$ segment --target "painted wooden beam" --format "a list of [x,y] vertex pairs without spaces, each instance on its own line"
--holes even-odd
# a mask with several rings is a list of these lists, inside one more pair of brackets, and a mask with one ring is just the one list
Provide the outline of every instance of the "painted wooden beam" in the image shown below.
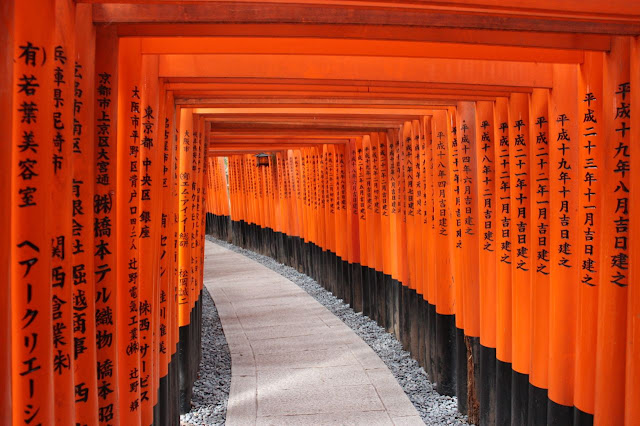
[[291,55],[224,55],[161,55],[159,61],[160,77],[230,77],[271,78],[348,79],[417,82],[446,83],[457,83],[477,85],[508,85],[530,87],[552,87],[551,64],[496,61],[440,59],[432,58],[389,58]]
[[551,7],[547,10],[516,9],[497,10],[485,7],[448,9],[438,8],[350,7],[321,4],[292,4],[236,2],[203,2],[183,4],[96,4],[94,8],[94,22],[113,23],[139,22],[150,23],[156,22],[225,23],[302,23],[325,24],[388,25],[404,25],[420,27],[436,27],[577,33],[633,35],[640,33],[640,24],[637,20],[639,14],[637,5],[616,1],[620,13],[612,14],[604,4],[598,5],[591,0],[593,7],[592,13],[586,14],[579,10],[580,5],[573,1],[573,10],[560,11]]

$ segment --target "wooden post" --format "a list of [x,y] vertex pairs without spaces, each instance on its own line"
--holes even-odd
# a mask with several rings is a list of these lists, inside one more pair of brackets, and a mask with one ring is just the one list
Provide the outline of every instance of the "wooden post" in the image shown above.
[[[51,268],[51,218],[42,212],[50,212],[51,200],[47,185],[53,177],[52,156],[53,104],[51,100],[53,91],[54,49],[53,43],[54,29],[51,17],[55,15],[54,2],[43,0],[14,2],[13,27],[13,43],[9,49],[13,70],[13,81],[11,86],[13,119],[12,123],[10,181],[11,202],[10,207],[11,224],[9,238],[11,247],[10,284],[11,288],[12,360],[12,408],[14,424],[33,423],[55,423],[54,401],[52,397],[54,391]],[[31,13],[36,8],[39,14]]]
[[486,101],[478,101],[476,105],[475,128],[477,145],[477,154],[475,158],[477,174],[477,195],[476,200],[478,235],[478,271],[479,309],[480,313],[479,326],[481,350],[480,359],[481,372],[479,386],[481,390],[479,419],[481,423],[495,424],[496,390],[496,309],[497,302],[496,281],[497,226],[498,224],[495,198],[497,189],[496,180],[496,172],[497,164],[495,152],[495,135],[494,102]]
[[549,366],[549,391],[548,422],[570,422],[574,400],[576,325],[577,311],[576,300],[578,293],[579,273],[578,256],[578,215],[579,189],[578,185],[579,151],[576,145],[578,140],[577,79],[577,67],[570,65],[554,65],[554,84],[549,103],[549,119],[550,213],[550,268],[551,274],[550,293]]
[[72,162],[73,114],[75,38],[75,11],[72,2],[65,0],[55,0],[55,29],[53,37],[53,73],[46,77],[52,79],[50,98],[53,107],[52,140],[53,150],[51,160],[53,166],[52,185],[50,190],[51,206],[58,206],[51,211],[52,220],[49,232],[51,240],[51,273],[53,329],[53,361],[55,420],[56,424],[75,423],[74,360],[74,331],[72,311],[75,311],[77,299],[73,297],[72,274],[72,255],[85,249],[76,245],[72,247]]
[[[625,404],[625,425],[631,425],[640,422],[640,389],[635,385],[640,379],[640,328],[640,292],[637,286],[632,286],[628,291],[629,302],[627,316],[627,334]],[[638,267],[640,259],[640,248],[638,244],[640,240],[640,228],[637,224],[638,219],[636,214],[634,221],[636,225],[631,228],[629,241],[630,245],[630,282],[639,283]],[[640,205],[640,183],[638,177],[640,169],[640,155],[636,152],[632,152],[631,162],[630,197],[631,206],[637,211]],[[630,64],[630,86],[636,88],[640,86],[640,42],[637,36],[632,42]],[[640,92],[636,89],[631,94],[631,104],[640,105]],[[632,115],[630,126],[636,129],[640,128],[639,115]],[[637,131],[631,135],[631,145],[638,148],[640,141]]]
[[[5,238],[0,244],[0,273],[8,281],[0,290],[0,320],[5,327],[0,328],[0,344],[4,349],[0,355],[0,423],[11,424],[13,415],[12,404],[12,337],[13,333],[11,288],[12,278],[11,270],[12,260],[10,256],[12,243],[11,238]],[[5,118],[0,121],[0,136],[6,141],[12,140],[12,128],[14,119],[13,104],[13,53],[0,61],[0,115]],[[0,43],[4,46],[10,46],[11,51],[14,52],[14,1],[0,2]],[[1,179],[0,184],[0,227],[4,229],[11,229],[12,195],[11,179]],[[0,167],[4,170],[10,170],[13,163],[12,154],[14,143],[0,144]]]
[[140,230],[140,171],[139,166],[141,135],[141,123],[142,111],[140,93],[140,63],[141,59],[139,39],[120,39],[118,85],[117,172],[117,255],[118,296],[116,305],[118,320],[117,332],[119,364],[118,385],[120,392],[119,410],[121,421],[133,425],[140,425],[140,379],[139,304],[141,277],[139,268],[140,264],[139,240]]
[[[72,247],[77,247],[72,254],[72,264],[74,296],[73,313],[75,321],[84,321],[85,327],[74,327],[74,380],[75,422],[82,424],[98,424],[99,404],[96,363],[98,355],[96,335],[97,331],[96,302],[97,290],[94,257],[94,241],[96,216],[93,209],[95,190],[95,181],[97,174],[94,164],[95,153],[97,149],[97,138],[93,130],[94,118],[98,111],[95,104],[96,76],[96,32],[92,22],[90,5],[76,5],[75,54],[73,60],[73,73],[74,77],[72,113],[73,117],[72,136]],[[101,326],[113,324],[114,310],[106,310]]]
[[603,120],[603,169],[601,174],[603,190],[601,225],[602,235],[600,242],[600,275],[602,283],[599,288],[595,391],[596,395],[594,422],[598,424],[623,424],[625,408],[625,363],[627,328],[628,288],[634,284],[629,279],[629,238],[631,206],[629,200],[631,178],[630,159],[633,151],[631,123],[632,93],[634,89],[630,83],[630,65],[631,39],[626,37],[616,37],[613,41],[611,50],[604,59],[602,112]]
[[117,137],[119,72],[118,68],[119,44],[114,28],[98,27],[96,30],[95,75],[93,88],[95,101],[94,108],[94,146],[93,155],[95,168],[94,185],[94,194],[92,206],[94,217],[94,237],[92,246],[96,296],[95,309],[105,313],[111,312],[114,317],[113,323],[96,324],[96,344],[97,362],[96,366],[98,389],[102,387],[106,390],[98,395],[98,421],[102,424],[118,423],[120,419],[119,401],[120,391],[118,376],[120,357],[117,351],[118,327],[123,327],[123,321],[118,313],[118,295],[121,291],[118,286],[117,236],[118,224],[116,214],[118,207],[118,199],[116,195],[118,166]]
[[530,172],[530,196],[532,200],[530,213],[531,265],[533,272],[531,278],[531,355],[528,419],[533,424],[544,424],[547,420],[547,402],[549,350],[549,324],[550,258],[550,186],[550,173],[549,146],[552,141],[549,132],[549,92],[545,89],[534,89],[530,99],[529,138]]
[[452,209],[450,181],[451,170],[448,161],[449,152],[450,124],[446,112],[438,111],[434,113],[432,122],[434,139],[433,145],[434,171],[434,182],[436,189],[436,232],[435,245],[440,248],[435,255],[435,275],[438,279],[435,291],[436,317],[436,331],[437,391],[443,394],[452,396],[455,392],[455,372],[454,368],[455,352],[455,328],[456,298],[453,282],[453,274],[450,253],[450,240],[454,228],[452,222]]
[[602,108],[603,104],[602,79],[603,65],[603,53],[586,53],[584,62],[580,68],[578,87],[578,98],[579,138],[578,142],[579,160],[578,178],[579,182],[579,203],[578,222],[583,231],[579,233],[578,264],[580,268],[580,284],[578,292],[578,308],[575,371],[575,397],[576,417],[591,417],[595,407],[595,379],[597,342],[598,298],[599,286],[603,285],[600,273],[600,246],[597,242],[601,238],[600,217],[602,213],[602,202],[603,190],[601,174],[604,167],[603,160],[602,124],[603,120]]
[[511,202],[510,229],[512,240],[512,299],[513,355],[512,366],[513,370],[512,381],[512,416],[511,421],[515,424],[523,424],[527,422],[528,396],[528,375],[530,371],[531,336],[531,272],[532,268],[531,249],[531,198],[530,189],[531,185],[530,170],[531,165],[529,147],[530,142],[529,129],[529,94],[513,93],[509,100],[509,147]]
[[496,194],[495,198],[496,220],[496,288],[497,292],[496,311],[496,324],[497,328],[496,343],[496,356],[497,360],[496,375],[496,423],[501,424],[511,424],[511,403],[512,349],[512,283],[511,272],[513,260],[511,225],[511,200],[509,142],[509,133],[508,98],[496,98],[494,109],[494,129],[496,172]]

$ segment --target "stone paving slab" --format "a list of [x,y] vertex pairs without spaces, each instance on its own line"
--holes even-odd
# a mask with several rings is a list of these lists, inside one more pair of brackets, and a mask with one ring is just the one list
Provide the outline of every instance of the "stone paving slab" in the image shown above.
[[230,425],[403,425],[422,424],[417,412],[391,373],[375,352],[350,329],[323,306],[292,282],[254,261],[208,241],[205,247],[205,285],[215,301],[232,357],[232,375],[226,423]]

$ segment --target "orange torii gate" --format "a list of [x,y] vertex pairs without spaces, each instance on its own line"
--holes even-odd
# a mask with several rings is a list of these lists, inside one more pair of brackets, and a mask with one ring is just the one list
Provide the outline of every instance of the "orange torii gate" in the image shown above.
[[[0,220],[7,237],[0,246],[0,269],[6,278],[1,299],[2,329],[0,424],[178,424],[178,414],[188,410],[199,362],[204,233],[208,233],[274,257],[314,277],[325,287],[393,333],[429,373],[441,393],[458,396],[459,409],[479,424],[637,424],[640,420],[640,294],[638,290],[638,154],[639,122],[631,110],[638,102],[640,11],[634,2],[585,0],[581,2],[464,0],[451,4],[308,1],[253,4],[238,2],[7,0],[0,5],[3,52],[0,91],[3,178]],[[268,166],[257,167],[255,153],[269,153]]]

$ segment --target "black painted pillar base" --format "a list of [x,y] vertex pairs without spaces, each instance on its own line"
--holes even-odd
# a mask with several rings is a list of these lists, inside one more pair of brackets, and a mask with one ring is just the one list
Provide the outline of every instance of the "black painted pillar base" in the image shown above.
[[436,327],[436,307],[434,304],[428,303],[427,321],[428,345],[428,351],[427,355],[428,359],[427,372],[432,382],[437,382],[436,366],[437,362],[437,350]]
[[456,391],[458,411],[463,414],[467,414],[468,410],[467,379],[467,350],[465,342],[464,330],[456,327],[456,342],[455,346],[456,352],[455,364],[456,380]]
[[527,424],[531,426],[543,426],[547,424],[548,391],[545,389],[539,388],[529,383],[528,386],[528,417]]
[[383,282],[384,296],[385,301],[384,306],[385,311],[384,318],[384,325],[381,325],[385,328],[386,332],[393,333],[393,281],[391,276],[387,274],[383,274],[382,278]]
[[547,425],[558,425],[573,426],[574,414],[574,407],[562,405],[555,402],[549,399],[547,406]]
[[355,264],[351,264],[351,279],[353,300],[353,304],[352,306],[355,312],[363,312],[363,299],[362,278],[363,268],[357,263],[353,263]]
[[521,373],[514,370],[512,373],[511,416],[511,420],[512,424],[526,424],[528,420],[528,408],[529,402],[528,391],[529,389],[528,374]]
[[511,363],[504,362],[497,359],[496,362],[496,425],[502,426],[503,425],[507,426],[511,425],[511,398],[512,372]]
[[408,335],[410,352],[414,359],[419,359],[419,340],[418,336],[419,332],[419,300],[420,296],[415,289],[409,289],[409,303],[410,301],[409,310],[409,337]]
[[179,327],[178,357],[179,363],[178,370],[180,383],[179,384],[179,406],[180,414],[185,414],[191,410],[191,404],[192,390],[190,374],[190,367],[189,363],[191,346],[190,337],[191,334],[190,325]]
[[386,329],[386,325],[387,321],[386,317],[387,313],[386,305],[387,297],[387,290],[386,292],[387,281],[384,274],[380,271],[376,271],[376,299],[377,317],[377,321],[378,325]]
[[436,389],[440,394],[453,397],[456,393],[455,366],[455,348],[456,338],[455,315],[436,314],[435,318],[436,336],[435,350],[436,358]]
[[418,346],[417,359],[420,366],[426,371],[426,314],[427,310],[426,301],[424,300],[422,295],[418,294],[418,299],[417,303],[418,307]]
[[410,333],[411,323],[410,312],[411,302],[410,289],[405,285],[401,285],[400,296],[400,341],[402,344],[404,350],[410,351]]
[[392,278],[392,304],[393,316],[392,314],[393,322],[393,332],[397,339],[400,341],[401,330],[400,311],[401,296],[402,290],[402,286],[397,279]]
[[594,422],[594,418],[593,414],[586,413],[575,407],[574,408],[573,426],[593,426]]
[[363,315],[367,316],[367,317],[371,318],[370,305],[370,285],[371,281],[370,276],[370,268],[366,266],[362,266],[362,291]]
[[480,425],[496,425],[496,349],[482,346],[480,348],[480,377],[479,388],[481,392],[479,399],[480,405]]
[[352,307],[353,307],[352,277],[351,279],[352,270],[351,266],[345,259],[342,263],[342,270],[344,290],[344,301]]

